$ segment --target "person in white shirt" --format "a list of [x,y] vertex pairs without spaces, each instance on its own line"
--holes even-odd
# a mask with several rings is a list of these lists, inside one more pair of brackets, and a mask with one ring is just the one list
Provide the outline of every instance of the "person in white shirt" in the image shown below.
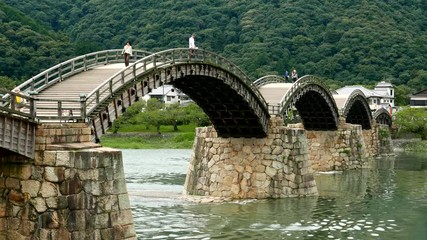
[[294,68],[291,75],[291,77],[293,82],[296,82],[298,79],[298,75],[296,70]]
[[130,57],[132,56],[132,49],[131,42],[129,41],[127,41],[125,46],[124,47],[122,51],[122,56],[124,53],[125,63],[126,68],[129,64]]
[[195,51],[196,48],[197,50],[197,47],[195,45],[195,36],[196,38],[195,34],[192,34],[190,38],[189,39],[189,47],[190,51],[189,49],[190,58],[194,55]]

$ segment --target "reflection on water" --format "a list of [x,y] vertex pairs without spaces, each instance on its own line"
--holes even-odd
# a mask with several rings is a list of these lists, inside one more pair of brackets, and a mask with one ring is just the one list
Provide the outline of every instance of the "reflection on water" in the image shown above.
[[124,166],[138,239],[400,239],[427,239],[427,185],[426,156],[402,155],[394,159],[383,159],[375,160],[373,169],[341,172],[335,172],[316,174],[316,180],[319,191],[319,197],[296,198],[265,200],[248,200],[217,204],[195,204],[183,201],[179,197],[182,191],[191,150],[123,150]]

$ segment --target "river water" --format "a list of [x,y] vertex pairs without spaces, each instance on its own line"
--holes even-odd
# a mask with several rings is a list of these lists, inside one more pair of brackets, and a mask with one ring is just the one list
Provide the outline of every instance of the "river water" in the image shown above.
[[260,200],[247,200],[224,203],[197,204],[184,201],[180,198],[192,150],[162,149],[158,150],[123,150],[124,170],[138,239],[264,239],[374,239],[427,240],[427,155],[408,155],[401,153],[393,159],[376,159],[372,169],[321,173],[315,175],[320,196],[314,197]]

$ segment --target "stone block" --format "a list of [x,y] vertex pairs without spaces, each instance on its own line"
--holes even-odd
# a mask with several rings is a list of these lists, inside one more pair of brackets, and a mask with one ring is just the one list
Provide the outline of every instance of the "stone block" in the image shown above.
[[42,214],[40,216],[39,221],[40,219],[41,228],[50,229],[57,229],[61,226],[60,225],[58,214],[56,211],[50,211]]
[[92,195],[84,193],[83,191],[77,194],[67,196],[68,206],[69,209],[72,210],[93,209],[94,208],[93,205],[93,199]]
[[56,161],[56,166],[67,167],[74,167],[74,152],[68,151],[59,151],[57,152]]
[[[87,211],[88,210],[75,210],[70,212],[67,219],[67,229],[72,232],[73,237],[75,237],[74,234],[79,232],[79,231],[84,231],[86,228],[86,219],[87,221],[89,215]],[[85,239],[85,233],[83,232],[82,233],[81,235],[79,234],[81,238],[76,238],[79,239]]]
[[110,217],[112,225],[124,225],[133,224],[133,219],[131,209],[125,209],[127,210],[115,211],[110,213]]
[[97,180],[99,177],[99,173],[97,169],[90,169],[88,170],[79,170],[77,174],[82,181],[89,180]]
[[13,189],[20,189],[20,183],[19,179],[15,178],[8,177],[7,179],[6,177],[5,184],[6,188]]
[[73,178],[62,182],[60,185],[60,193],[63,195],[69,195],[79,193],[82,189],[82,183],[81,181],[76,174]]
[[42,182],[41,187],[39,193],[43,198],[45,198],[54,197],[58,195],[57,187],[58,186],[50,182]]
[[270,167],[266,167],[266,171],[265,171],[268,176],[272,178],[273,177],[276,175],[277,171],[275,168]]
[[101,183],[102,182],[93,180],[89,180],[87,181],[83,181],[83,188],[86,193],[91,194],[95,196],[100,196],[102,193]]
[[111,195],[107,196],[102,196],[97,198],[97,201],[95,205],[96,213],[101,213],[115,211],[119,211],[119,207],[118,198],[116,195]]
[[112,226],[111,223],[109,213],[100,213],[102,214],[97,214],[90,216],[94,218],[94,225],[95,229],[103,229],[108,228]]
[[118,194],[119,208],[121,210],[128,209],[132,208],[131,207],[128,194],[120,194],[119,196]]
[[57,209],[58,207],[58,198],[56,197],[51,197],[46,199],[46,204],[49,209]]
[[114,193],[117,194],[126,194],[127,192],[126,182],[125,179],[117,179],[113,181],[114,187]]
[[38,197],[36,198],[34,198],[30,199],[30,202],[34,208],[35,208],[38,213],[42,213],[46,211],[47,209],[46,203],[44,198]]
[[106,240],[114,240],[114,232],[113,228],[107,228],[105,229],[101,229],[100,231],[101,235],[101,239]]
[[47,181],[54,182],[62,182],[64,179],[64,170],[66,170],[62,167],[45,167],[44,175],[44,179]]
[[22,181],[21,183],[22,187],[21,188],[22,192],[27,193],[31,196],[29,197],[36,197],[38,192],[40,188],[40,182],[38,181],[32,180],[28,180],[26,181]]
[[10,164],[9,167],[9,176],[15,178],[17,178],[21,180],[26,180],[30,178],[31,176],[32,171],[31,167],[33,167],[29,164],[23,164],[25,165],[19,164]]

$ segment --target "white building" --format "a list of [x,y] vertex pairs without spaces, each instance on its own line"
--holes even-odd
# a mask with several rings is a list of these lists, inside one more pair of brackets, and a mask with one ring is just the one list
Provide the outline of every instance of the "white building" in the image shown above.
[[394,109],[394,104],[395,94],[393,85],[384,81],[379,82],[373,90],[369,89],[362,86],[348,86],[335,90],[339,94],[348,95],[352,93],[355,89],[361,90],[365,95],[372,111],[375,111],[380,108],[384,108],[388,110],[390,107]]
[[149,98],[156,98],[160,101],[165,102],[165,104],[184,103],[191,101],[188,96],[178,89],[175,88],[171,85],[169,85],[165,84],[161,86],[155,89],[154,89],[148,94]]

